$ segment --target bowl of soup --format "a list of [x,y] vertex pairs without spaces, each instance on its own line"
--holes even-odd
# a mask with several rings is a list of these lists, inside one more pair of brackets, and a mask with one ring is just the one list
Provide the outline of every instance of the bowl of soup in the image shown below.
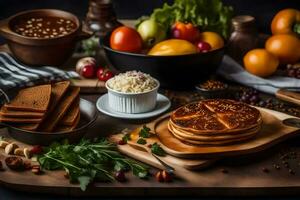
[[16,58],[23,63],[28,65],[41,66],[47,65],[58,66],[64,63],[72,54],[75,49],[76,44],[79,40],[87,38],[92,35],[82,30],[82,25],[76,16],[68,12],[52,9],[39,9],[37,10],[32,10],[19,13],[8,18],[0,22],[0,35],[4,37],[11,51]]

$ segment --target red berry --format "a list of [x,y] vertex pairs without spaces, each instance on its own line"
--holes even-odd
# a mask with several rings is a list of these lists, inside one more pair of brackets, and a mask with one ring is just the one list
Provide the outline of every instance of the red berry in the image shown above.
[[97,72],[97,76],[100,81],[104,81],[105,82],[114,76],[112,72],[107,69],[100,67]]
[[90,78],[94,77],[95,73],[95,67],[92,65],[87,65],[83,67],[81,73],[82,76],[86,78]]
[[202,41],[200,41],[196,43],[196,45],[198,49],[199,52],[203,53],[207,52],[211,50],[211,45],[209,43]]
[[116,172],[115,175],[116,180],[120,182],[125,182],[126,181],[126,177],[124,172],[122,171],[118,171],[120,172]]
[[126,141],[122,140],[121,140],[117,143],[120,145],[125,145],[126,143]]
[[43,150],[42,146],[38,145],[34,146],[30,151],[31,154],[33,154],[37,155],[42,153],[43,151]]

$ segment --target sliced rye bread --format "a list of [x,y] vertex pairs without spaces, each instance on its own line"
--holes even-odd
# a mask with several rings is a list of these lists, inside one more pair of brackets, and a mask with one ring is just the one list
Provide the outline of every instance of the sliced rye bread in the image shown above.
[[69,126],[73,125],[76,119],[79,114],[80,111],[79,106],[79,97],[77,97],[77,98],[72,104],[69,108],[67,112],[64,116],[59,123],[61,125]]
[[44,115],[44,113],[40,112],[21,111],[9,110],[4,106],[2,106],[2,108],[0,110],[0,116],[6,117],[17,118],[23,118],[27,117],[32,118],[42,118]]
[[68,81],[61,81],[63,82],[59,82],[52,84],[52,91],[50,104],[48,109],[46,115],[50,114],[54,109],[62,98],[63,96],[67,91],[70,85],[70,82]]
[[55,132],[62,132],[71,131],[77,128],[78,125],[80,121],[80,113],[79,113],[74,122],[75,123],[69,126],[63,125],[59,125],[55,128]]
[[52,132],[56,126],[63,117],[73,102],[75,101],[79,94],[80,90],[80,88],[78,87],[70,87],[66,93],[58,104],[55,108],[43,121],[38,128],[39,131],[46,132]]
[[45,118],[55,107],[61,99],[66,92],[70,85],[70,82],[68,81],[61,81],[63,82],[59,82],[52,84],[51,98],[49,107],[48,108],[47,112],[45,112],[45,116],[43,113],[43,118],[39,123],[23,124],[16,124],[15,126],[18,128],[31,131],[36,131],[40,125],[41,123]]
[[29,123],[38,123],[42,121],[42,118],[13,118],[0,116],[0,122],[9,123],[26,123],[24,124]]
[[27,88],[20,90],[15,98],[9,103],[3,106],[9,110],[14,110],[25,111],[38,112],[45,113],[47,110],[50,102],[51,94],[51,86],[52,85],[49,84],[45,85],[41,85]]

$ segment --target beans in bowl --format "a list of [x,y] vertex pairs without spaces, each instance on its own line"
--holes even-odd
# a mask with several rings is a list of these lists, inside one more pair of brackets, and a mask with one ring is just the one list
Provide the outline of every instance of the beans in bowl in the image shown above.
[[38,38],[45,38],[43,39],[51,38],[55,38],[64,36],[72,32],[76,29],[76,24],[72,21],[71,20],[59,17],[52,17],[46,16],[48,17],[35,17],[24,19],[20,19],[13,27],[13,31],[19,34],[27,37]]

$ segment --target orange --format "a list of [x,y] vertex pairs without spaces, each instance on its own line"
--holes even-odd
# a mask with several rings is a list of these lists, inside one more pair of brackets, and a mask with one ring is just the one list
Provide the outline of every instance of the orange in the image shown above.
[[245,68],[248,72],[257,76],[264,77],[270,76],[271,75],[276,71],[279,64],[279,62],[278,58],[267,51],[268,50],[262,49],[256,49],[249,51],[244,57],[244,64]]
[[202,34],[201,32],[200,40],[208,43],[211,45],[212,49],[213,50],[221,48],[224,46],[224,41],[222,37],[218,34],[214,32],[203,32]]
[[280,63],[285,64],[293,64],[300,60],[300,41],[296,36],[288,34],[281,34],[277,35],[274,35],[270,37],[267,41],[265,46],[268,51],[279,58]]

